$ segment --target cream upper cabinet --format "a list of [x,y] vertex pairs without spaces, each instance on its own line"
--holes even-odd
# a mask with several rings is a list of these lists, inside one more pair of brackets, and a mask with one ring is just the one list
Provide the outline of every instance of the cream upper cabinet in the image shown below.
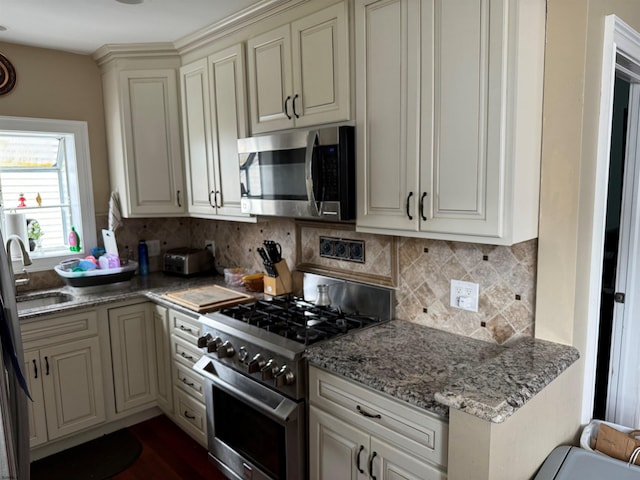
[[473,0],[356,0],[356,80],[358,175],[358,207],[357,230],[369,232],[507,245],[537,237],[538,214],[545,1]]
[[256,221],[240,211],[241,198],[237,140],[247,136],[245,79],[243,47],[239,44],[184,66],[180,70],[184,149],[187,181],[187,207],[190,215],[207,218],[217,218],[223,216],[238,220]]
[[344,1],[290,23],[248,39],[248,61],[251,126],[252,134],[296,127],[302,127],[351,119],[350,92],[348,19],[347,5]]
[[179,216],[185,213],[184,185],[180,131],[178,84],[177,78],[179,62],[178,57],[152,61],[120,58],[107,54],[98,60],[102,70],[103,89],[108,147],[111,189],[119,193],[123,217]]

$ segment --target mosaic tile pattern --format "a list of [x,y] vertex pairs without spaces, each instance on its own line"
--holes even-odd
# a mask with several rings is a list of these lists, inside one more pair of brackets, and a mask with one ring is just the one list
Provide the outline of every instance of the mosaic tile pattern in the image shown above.
[[[429,240],[357,233],[351,227],[334,229],[307,222],[296,222],[290,219],[276,219],[255,224],[182,218],[152,218],[148,219],[125,219],[116,236],[121,255],[136,259],[139,239],[159,239],[161,246],[161,257],[150,257],[150,271],[160,271],[162,255],[168,249],[186,246],[202,248],[206,239],[216,240],[216,268],[221,273],[225,267],[243,267],[253,271],[263,271],[262,262],[256,250],[266,239],[281,243],[283,257],[293,272],[296,263],[318,265],[339,275],[341,271],[367,275],[371,278],[392,278],[397,285],[395,317],[446,331],[500,344],[515,338],[533,336],[534,320],[537,241],[533,240],[509,247]],[[366,241],[366,261],[362,264],[321,257],[319,253],[319,239],[320,235]],[[449,306],[450,279],[478,282],[480,286],[479,313],[467,312]],[[21,291],[58,287],[63,283],[53,271],[33,273],[31,283]],[[96,219],[98,232],[107,226],[107,215],[99,215]]]
[[[516,337],[533,336],[534,320],[536,266],[537,258],[537,241],[533,240],[508,247],[406,238],[402,238],[399,245],[400,279],[396,297],[397,302],[396,316],[414,322],[458,334],[502,344]],[[480,288],[479,309],[477,313],[460,310],[449,306],[450,279],[462,280],[479,283]]]

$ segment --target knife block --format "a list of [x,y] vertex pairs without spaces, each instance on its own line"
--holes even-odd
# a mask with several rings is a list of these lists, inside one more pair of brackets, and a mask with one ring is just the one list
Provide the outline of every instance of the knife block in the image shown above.
[[277,277],[264,276],[264,293],[273,296],[289,293],[292,291],[292,276],[285,260],[284,259],[273,265],[278,275]]

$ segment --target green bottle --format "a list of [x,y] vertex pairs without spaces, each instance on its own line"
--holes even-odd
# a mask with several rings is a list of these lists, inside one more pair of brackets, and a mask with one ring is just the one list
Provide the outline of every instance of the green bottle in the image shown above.
[[75,252],[80,252],[81,250],[80,238],[74,227],[72,227],[68,237],[69,247],[70,251]]

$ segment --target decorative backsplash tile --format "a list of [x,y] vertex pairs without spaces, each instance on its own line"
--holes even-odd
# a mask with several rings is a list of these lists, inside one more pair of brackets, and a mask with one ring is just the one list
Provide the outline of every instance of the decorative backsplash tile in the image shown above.
[[[215,256],[218,273],[226,267],[242,267],[256,271],[263,271],[262,260],[256,250],[264,240],[273,240],[281,244],[283,257],[292,271],[297,267],[310,271],[349,278],[396,288],[396,317],[443,330],[500,344],[519,336],[532,336],[534,331],[535,288],[537,255],[537,241],[533,240],[508,247],[398,237],[358,233],[351,224],[334,224],[278,219],[257,223],[243,223],[182,218],[153,218],[149,219],[125,219],[116,236],[121,255],[136,259],[139,239],[160,239],[161,255],[168,249],[186,246],[203,249],[206,238],[216,242]],[[341,259],[323,257],[320,253],[320,236],[365,243],[366,253],[363,263],[348,262]],[[449,307],[450,283],[452,279],[476,282],[480,287],[479,311],[475,313]],[[53,271],[32,273],[28,290],[58,287],[63,283]],[[151,271],[161,270],[161,256],[150,258]],[[98,232],[108,224],[106,214],[96,218]]]

